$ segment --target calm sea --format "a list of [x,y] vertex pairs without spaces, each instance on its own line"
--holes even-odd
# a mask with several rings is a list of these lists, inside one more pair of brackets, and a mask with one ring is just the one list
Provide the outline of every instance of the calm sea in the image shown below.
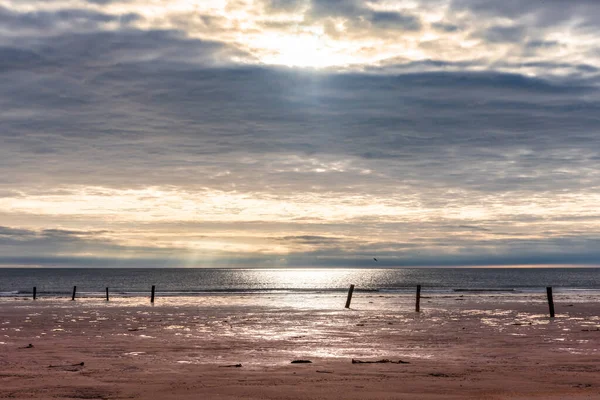
[[431,292],[449,292],[465,290],[496,290],[506,292],[541,292],[548,286],[567,291],[589,290],[594,291],[600,290],[600,268],[438,268],[434,269],[418,268],[388,269],[174,269],[51,269],[47,268],[29,269],[3,268],[0,272],[0,296],[16,296],[30,294],[35,285],[38,293],[53,296],[68,295],[75,284],[79,293],[100,293],[108,286],[113,294],[132,295],[146,295],[152,285],[156,285],[157,291],[163,295],[210,295],[232,293],[292,293],[345,291],[350,284],[356,284],[356,291],[401,292],[412,292],[418,283]]

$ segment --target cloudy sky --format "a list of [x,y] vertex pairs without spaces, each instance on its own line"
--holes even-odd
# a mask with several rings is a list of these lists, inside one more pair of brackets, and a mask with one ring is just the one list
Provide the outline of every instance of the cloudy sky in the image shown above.
[[600,263],[600,2],[595,0],[71,0],[0,0],[0,266],[195,266],[199,267],[298,266],[384,266],[591,265]]

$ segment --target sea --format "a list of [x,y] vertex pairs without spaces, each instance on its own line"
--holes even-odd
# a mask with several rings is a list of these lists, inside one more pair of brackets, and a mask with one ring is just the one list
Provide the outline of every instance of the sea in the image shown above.
[[367,269],[316,268],[306,269],[200,269],[154,268],[150,269],[134,268],[89,269],[71,268],[0,268],[0,297],[29,297],[36,286],[37,295],[45,297],[69,297],[76,285],[78,297],[88,297],[102,296],[108,286],[113,296],[147,296],[153,285],[160,296],[215,296],[231,294],[269,294],[334,293],[347,291],[350,285],[355,285],[355,292],[396,293],[413,293],[417,284],[421,285],[425,293],[455,293],[462,292],[543,293],[549,285],[559,292],[591,292],[600,295],[600,268],[423,268]]

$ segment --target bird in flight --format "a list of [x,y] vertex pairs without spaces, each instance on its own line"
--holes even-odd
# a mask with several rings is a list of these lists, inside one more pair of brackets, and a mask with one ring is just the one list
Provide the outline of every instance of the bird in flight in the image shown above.
[[373,257],[374,261],[378,262],[377,258],[374,257],[374,259]]

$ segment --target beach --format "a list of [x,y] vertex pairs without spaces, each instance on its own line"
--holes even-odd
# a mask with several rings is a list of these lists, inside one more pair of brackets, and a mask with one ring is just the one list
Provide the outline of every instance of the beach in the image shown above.
[[[556,318],[549,318],[545,294],[485,293],[423,294],[420,313],[414,312],[414,295],[356,293],[350,309],[344,309],[345,293],[274,294],[233,294],[191,297],[159,297],[153,306],[146,297],[117,297],[108,302],[96,297],[73,300],[63,297],[33,299],[8,297],[0,299],[0,398],[27,399],[165,399],[169,398],[246,399],[600,399],[600,294],[586,293],[555,294]],[[292,364],[293,360],[307,360],[312,362]],[[387,361],[391,362],[359,363],[355,361]]]

